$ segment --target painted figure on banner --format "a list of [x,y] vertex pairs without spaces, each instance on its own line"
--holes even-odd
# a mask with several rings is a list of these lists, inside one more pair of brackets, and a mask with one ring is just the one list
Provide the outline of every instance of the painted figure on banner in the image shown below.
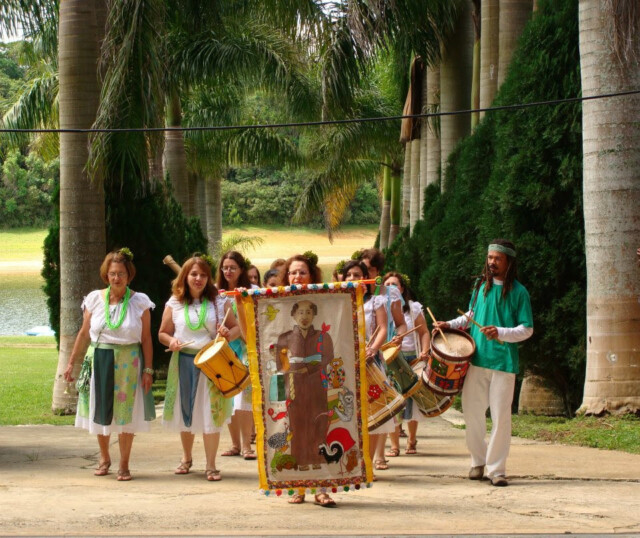
[[283,374],[284,388],[288,411],[288,421],[291,438],[290,443],[291,449],[290,453],[300,471],[308,470],[310,466],[319,470],[322,463],[328,463],[318,448],[326,441],[330,420],[327,404],[327,388],[322,378],[326,378],[327,369],[334,359],[334,351],[333,342],[329,333],[330,326],[322,322],[318,330],[313,324],[318,312],[317,305],[310,300],[302,300],[292,304],[291,315],[295,323],[292,329],[279,335],[275,349],[276,370]]

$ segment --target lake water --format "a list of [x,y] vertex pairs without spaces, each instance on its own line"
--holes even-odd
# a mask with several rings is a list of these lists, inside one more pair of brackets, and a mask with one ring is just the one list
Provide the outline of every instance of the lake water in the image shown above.
[[2,274],[0,278],[0,336],[24,335],[27,330],[35,326],[49,325],[49,318],[45,295],[42,288],[44,282],[39,274],[19,275],[9,274],[11,275]]

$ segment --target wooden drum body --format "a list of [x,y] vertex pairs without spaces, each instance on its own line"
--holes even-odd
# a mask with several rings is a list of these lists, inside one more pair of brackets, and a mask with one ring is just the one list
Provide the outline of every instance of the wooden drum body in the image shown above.
[[421,414],[428,418],[433,418],[445,412],[453,404],[453,396],[445,396],[435,393],[425,384],[422,376],[425,366],[424,361],[416,361],[414,369],[420,380],[418,387],[412,397],[414,402]]
[[431,390],[437,394],[453,396],[459,393],[462,389],[465,377],[472,357],[475,352],[475,343],[472,337],[465,332],[455,329],[443,329],[449,344],[448,346],[441,334],[437,333],[431,341],[430,354],[426,367],[422,373],[422,380]]
[[374,430],[389,420],[396,414],[403,410],[405,406],[404,398],[394,390],[387,380],[386,377],[374,363],[370,362],[366,364],[366,374],[368,385],[368,431]]
[[250,377],[248,369],[240,360],[224,338],[216,338],[201,349],[195,357],[194,360],[195,365],[208,377],[226,398],[230,398],[241,392],[250,383]]
[[398,392],[406,399],[412,396],[420,387],[419,378],[405,359],[404,355],[398,346],[390,346],[386,348],[382,346],[382,353],[387,366],[388,372]]

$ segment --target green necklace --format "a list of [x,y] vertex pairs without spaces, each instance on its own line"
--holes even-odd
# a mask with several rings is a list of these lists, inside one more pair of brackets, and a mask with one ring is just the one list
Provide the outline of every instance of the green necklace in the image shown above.
[[196,325],[193,325],[190,320],[188,309],[189,306],[187,302],[185,302],[184,307],[184,316],[186,325],[193,331],[197,331],[204,326],[207,308],[208,302],[206,298],[203,298],[202,304],[201,304],[198,316],[198,321]]
[[130,290],[128,286],[127,286],[122,302],[122,308],[120,314],[116,323],[112,323],[110,311],[109,307],[110,293],[110,286],[107,287],[105,306],[105,323],[108,328],[112,330],[118,329],[122,324],[126,315],[130,297]]

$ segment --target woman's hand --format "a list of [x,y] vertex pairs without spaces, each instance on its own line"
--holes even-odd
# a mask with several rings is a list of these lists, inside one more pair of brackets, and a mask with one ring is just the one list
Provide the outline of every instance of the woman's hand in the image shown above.
[[143,371],[141,384],[145,394],[147,394],[151,388],[153,382],[153,378],[152,374],[144,372]]
[[421,360],[425,362],[428,360],[429,356],[429,349],[427,348],[428,349],[423,349],[418,357]]
[[378,349],[370,346],[367,346],[365,350],[365,356],[367,360],[371,359],[375,357],[378,351]]
[[228,340],[228,337],[230,333],[230,330],[224,325],[220,325],[222,326],[219,326],[217,331],[219,335],[223,337]]
[[182,342],[178,339],[174,337],[172,337],[170,341],[168,346],[171,351],[179,351],[181,347]]
[[395,335],[390,341],[390,343],[396,346],[401,346],[402,342],[402,341],[404,338],[403,336]]
[[75,379],[72,375],[74,365],[74,361],[70,361],[66,369],[63,374],[63,378],[64,378],[66,382],[70,383],[74,381]]

